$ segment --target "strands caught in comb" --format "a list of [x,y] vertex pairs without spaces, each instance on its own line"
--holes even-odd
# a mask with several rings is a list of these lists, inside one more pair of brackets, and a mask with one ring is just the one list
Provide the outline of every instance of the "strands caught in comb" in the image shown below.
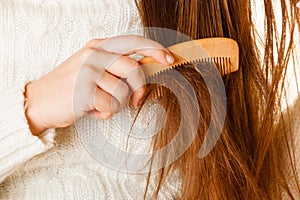
[[[146,82],[156,86],[150,90],[153,90],[144,97],[148,100],[158,99],[169,93],[171,88],[178,87],[175,80],[178,79],[178,76],[181,76],[180,71],[184,68],[189,68],[193,69],[198,72],[200,77],[206,75],[209,70],[209,74],[215,73],[219,73],[222,75],[226,75],[230,69],[230,58],[204,58],[202,59],[194,60],[190,62],[184,62],[180,64],[173,65],[166,69],[157,72],[146,77]],[[188,88],[180,88],[186,92]]]

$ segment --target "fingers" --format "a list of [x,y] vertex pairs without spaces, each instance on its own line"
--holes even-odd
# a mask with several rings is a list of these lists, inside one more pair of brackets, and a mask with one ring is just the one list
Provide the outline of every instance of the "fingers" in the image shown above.
[[[100,76],[103,76],[104,80],[100,81],[104,84],[108,77],[107,72],[111,73],[110,80],[116,82],[118,78],[121,78],[128,84],[130,91],[134,92],[132,94],[131,101],[134,106],[138,106],[145,92],[146,88],[145,89],[146,80],[143,72],[138,62],[132,59],[127,57],[109,53],[102,50],[95,50],[86,61],[87,65],[95,67],[99,71]],[[115,92],[115,94],[112,94],[112,88],[107,88],[106,91],[115,96],[118,92]],[[123,97],[119,98],[116,96],[119,101],[120,99],[123,103]],[[122,88],[127,91],[122,85],[121,89]],[[112,85],[112,82],[108,83],[108,84]],[[121,96],[124,92],[120,92]],[[111,77],[115,75],[115,78]],[[103,86],[98,85],[102,88]],[[119,91],[121,90],[116,90]]]
[[96,39],[89,42],[88,45],[91,47],[96,48],[99,50],[103,50],[114,54],[125,55],[134,54],[134,53],[146,56],[149,56],[153,58],[160,63],[166,65],[173,64],[174,60],[170,52],[160,44],[152,40],[139,36],[134,35],[131,35],[127,36],[121,36],[110,38],[104,40],[100,39]]
[[117,110],[119,106],[119,102],[113,97],[108,93],[98,88],[95,90],[94,99],[94,110],[90,111],[89,114],[92,115],[93,115],[98,118],[106,119],[110,118],[113,114]]
[[[97,109],[102,115],[107,112],[112,113],[124,106],[128,101],[128,94],[132,91],[131,101],[134,106],[140,105],[146,89],[144,84],[146,83],[144,74],[138,62],[124,55],[134,54],[138,54],[151,57],[162,64],[167,65],[173,63],[174,59],[168,50],[158,43],[149,39],[143,37],[130,35],[132,36],[122,36],[105,39],[95,39],[90,41],[86,46],[88,58],[87,56],[85,65],[94,67],[100,75],[100,78],[97,83],[98,87],[102,89],[102,92],[97,91],[97,97],[104,97],[106,107],[112,109],[106,110],[101,110],[102,106],[97,103]],[[115,108],[109,106],[113,98],[119,105]],[[92,77],[96,77],[95,73]],[[97,113],[95,110],[94,114]]]
[[110,73],[115,74],[120,77],[124,79],[128,85],[131,91],[133,92],[131,98],[132,104],[135,106],[139,106],[144,95],[146,90],[146,79],[144,74],[138,62],[134,60],[123,56],[111,64],[107,69]]
[[129,89],[128,85],[125,83],[120,79],[114,76],[107,72],[104,72],[101,76],[97,82],[98,87],[105,91],[118,100],[119,106],[117,109],[117,111],[121,109],[123,106],[127,105],[128,101]]

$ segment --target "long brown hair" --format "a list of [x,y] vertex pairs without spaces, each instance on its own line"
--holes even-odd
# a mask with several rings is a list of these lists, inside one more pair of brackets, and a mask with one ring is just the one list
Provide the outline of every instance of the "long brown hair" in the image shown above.
[[[212,37],[227,37],[236,40],[240,49],[240,58],[239,71],[223,77],[227,99],[226,120],[219,140],[213,150],[206,157],[199,159],[198,154],[210,121],[211,105],[209,94],[202,77],[192,66],[186,65],[178,70],[191,84],[196,94],[199,103],[200,121],[190,121],[189,128],[199,124],[197,134],[192,143],[182,156],[169,166],[159,170],[156,193],[152,194],[145,192],[145,197],[157,198],[160,190],[170,172],[177,169],[180,173],[180,199],[281,199],[283,193],[293,199],[299,197],[300,191],[295,168],[292,177],[287,178],[283,160],[290,160],[289,164],[294,164],[292,146],[289,141],[292,136],[287,132],[290,122],[282,117],[281,107],[284,91],[284,82],[288,61],[293,53],[294,43],[293,38],[294,32],[298,30],[299,19],[295,5],[297,0],[281,0],[282,21],[282,32],[278,34],[272,0],[264,0],[265,22],[265,29],[266,33],[263,58],[259,54],[256,44],[255,29],[252,22],[251,3],[245,0],[212,0],[208,1],[192,0],[136,0],[144,27],[159,27],[171,29],[182,33],[194,39]],[[153,139],[153,149],[157,150],[167,144],[175,135],[180,122],[180,111],[176,97],[166,89],[160,99],[160,103],[166,108],[167,119],[164,127],[158,136]],[[170,36],[155,32],[147,32],[149,37],[167,46],[172,44]],[[155,85],[149,85],[146,100],[159,88]],[[287,179],[293,179],[297,186],[292,189]],[[213,78],[215,74],[208,72],[204,75]],[[172,154],[177,150],[173,148],[173,152],[168,152],[166,157]],[[186,136],[190,130],[186,128]],[[191,108],[191,115],[195,114]]]

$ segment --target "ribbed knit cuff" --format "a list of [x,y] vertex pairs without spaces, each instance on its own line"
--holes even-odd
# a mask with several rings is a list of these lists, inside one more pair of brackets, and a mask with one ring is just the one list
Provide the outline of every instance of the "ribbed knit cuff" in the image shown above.
[[54,129],[50,129],[43,132],[39,137],[33,136],[31,132],[25,115],[24,102],[24,87],[25,83],[17,86],[0,91],[0,182],[7,176],[22,164],[33,157],[47,150],[53,146],[55,133]]

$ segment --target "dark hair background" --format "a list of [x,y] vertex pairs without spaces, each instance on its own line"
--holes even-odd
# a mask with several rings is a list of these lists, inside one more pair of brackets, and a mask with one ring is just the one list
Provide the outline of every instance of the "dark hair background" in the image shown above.
[[[294,31],[299,31],[299,16],[295,7],[296,1],[280,0],[282,19],[282,33],[277,33],[276,24],[280,22],[275,17],[273,0],[264,0],[266,37],[264,43],[264,55],[259,55],[256,43],[260,38],[256,38],[252,17],[251,2],[244,0],[212,0],[208,1],[200,0],[136,0],[144,27],[162,27],[178,31],[194,39],[213,37],[228,37],[237,41],[240,49],[240,60],[239,71],[223,77],[227,98],[227,116],[221,137],[211,153],[203,159],[199,159],[198,153],[207,129],[211,111],[208,91],[201,77],[192,66],[187,65],[179,69],[180,73],[190,82],[196,92],[201,114],[197,136],[192,144],[182,157],[171,165],[159,171],[160,175],[157,184],[157,191],[153,194],[145,193],[145,198],[157,196],[170,170],[180,170],[182,186],[180,199],[281,199],[283,193],[293,199],[298,197],[300,189],[298,184],[292,189],[288,181],[298,182],[295,167],[293,176],[288,178],[286,174],[286,164],[293,164],[293,147],[289,142],[292,138],[292,133],[288,132],[290,121],[282,117],[281,107],[284,93],[284,83],[288,61],[293,53],[293,49],[296,44],[293,40]],[[180,111],[177,100],[172,93],[165,90],[160,100],[161,104],[165,106],[168,120],[160,134],[153,139],[153,148],[158,149],[168,143],[176,133],[180,120]],[[149,37],[167,46],[180,41],[174,36],[166,35],[162,32],[146,32]],[[148,100],[152,93],[156,93],[158,86],[152,85],[148,87]],[[190,121],[190,128],[199,122]],[[206,76],[214,78],[214,74],[208,72]],[[185,132],[189,133],[188,127]],[[175,152],[169,152],[170,155]]]

